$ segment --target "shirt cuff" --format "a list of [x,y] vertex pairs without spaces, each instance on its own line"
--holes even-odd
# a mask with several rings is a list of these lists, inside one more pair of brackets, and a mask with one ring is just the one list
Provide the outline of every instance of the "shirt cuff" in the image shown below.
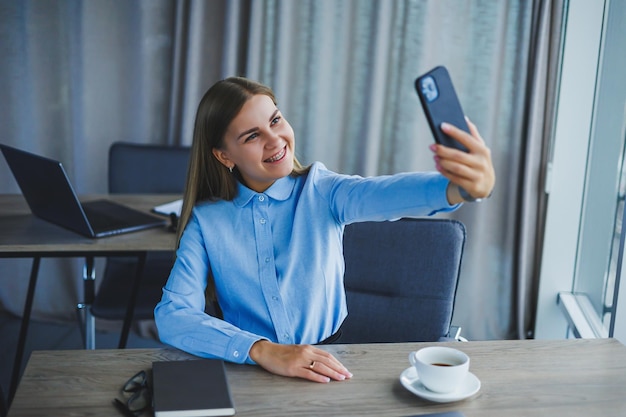
[[228,344],[225,359],[235,363],[257,364],[249,357],[249,352],[253,344],[258,341],[264,339],[248,333],[243,332],[233,336]]
[[450,181],[441,174],[437,180],[436,180],[439,184],[439,189],[444,192],[436,193],[438,201],[433,202],[435,207],[442,207],[439,209],[434,210],[428,214],[433,215],[439,213],[443,213],[455,211],[457,209],[463,204],[461,203],[452,205],[448,202],[447,195],[447,189],[449,185]]

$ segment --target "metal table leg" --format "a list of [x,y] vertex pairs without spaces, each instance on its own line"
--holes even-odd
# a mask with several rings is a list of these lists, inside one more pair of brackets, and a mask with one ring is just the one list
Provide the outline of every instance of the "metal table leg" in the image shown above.
[[32,263],[28,289],[23,312],[19,336],[15,354],[12,376],[7,401],[9,408],[15,394],[19,380],[24,352],[26,339],[28,331],[34,296],[40,262],[41,257],[34,257]]
[[91,306],[93,303],[95,296],[95,277],[94,256],[89,256],[85,258],[85,263],[83,268],[84,300],[80,306],[84,311],[84,324],[85,348],[92,350],[96,348],[95,333],[96,335],[95,322],[95,318],[91,311]]
[[125,316],[121,335],[118,347],[120,349],[125,349],[134,314],[134,310],[140,286],[147,254],[144,252],[139,255],[137,264],[135,270],[135,275],[130,297],[128,303]]

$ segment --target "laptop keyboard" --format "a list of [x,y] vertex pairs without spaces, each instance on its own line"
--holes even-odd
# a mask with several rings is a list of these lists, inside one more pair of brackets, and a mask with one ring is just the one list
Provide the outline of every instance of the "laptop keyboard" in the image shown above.
[[83,209],[92,227],[96,231],[103,231],[112,230],[124,227],[128,225],[129,223],[123,219],[118,218],[107,213],[95,207],[92,207],[88,205],[83,205]]
[[91,225],[95,232],[103,232],[135,226],[148,223],[154,223],[155,219],[147,214],[106,200],[96,200],[87,202],[82,204],[85,213]]

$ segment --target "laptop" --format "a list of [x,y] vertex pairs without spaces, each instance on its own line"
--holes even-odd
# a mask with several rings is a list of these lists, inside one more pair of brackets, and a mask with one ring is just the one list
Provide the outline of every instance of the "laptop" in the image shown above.
[[123,205],[109,200],[97,200],[85,202],[80,202],[71,184],[64,168],[60,162],[5,145],[0,143],[0,148],[15,178],[30,209],[35,216],[88,237],[96,238],[131,232],[164,225],[166,220]]

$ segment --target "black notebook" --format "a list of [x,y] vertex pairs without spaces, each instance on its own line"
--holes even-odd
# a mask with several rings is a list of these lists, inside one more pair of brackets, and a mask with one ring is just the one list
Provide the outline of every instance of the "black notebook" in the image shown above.
[[234,405],[230,393],[223,361],[212,359],[153,362],[153,398],[155,417],[187,417],[210,416],[231,416],[235,414]]

